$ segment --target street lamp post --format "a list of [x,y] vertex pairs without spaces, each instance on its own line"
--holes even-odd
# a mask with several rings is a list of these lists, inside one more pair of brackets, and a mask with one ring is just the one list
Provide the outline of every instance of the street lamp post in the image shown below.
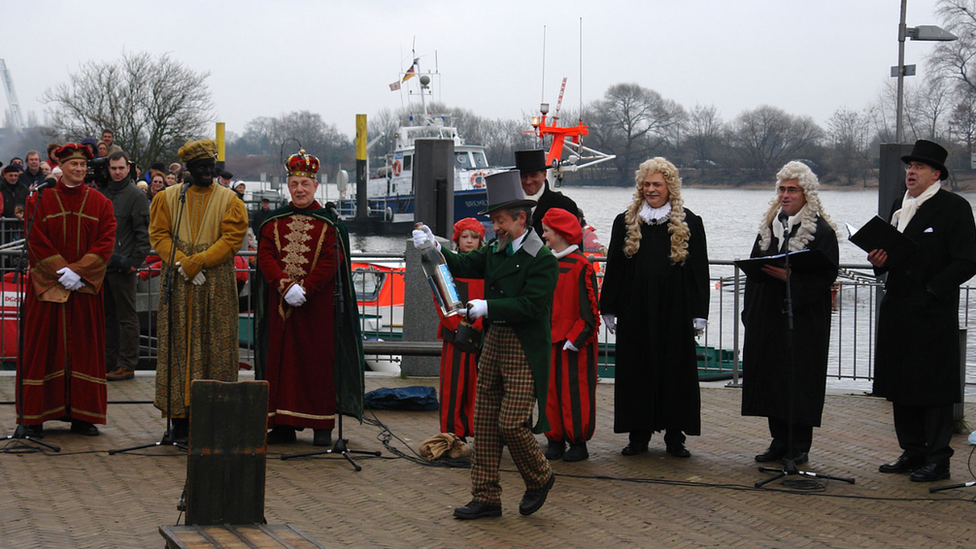
[[955,35],[937,26],[931,25],[923,25],[916,27],[906,27],[906,20],[907,0],[901,0],[900,19],[898,30],[898,65],[892,68],[892,76],[897,76],[896,123],[896,143],[902,143],[904,139],[903,126],[903,112],[904,76],[915,76],[915,65],[905,66],[904,61],[904,46],[906,37],[920,41],[953,41],[957,39]]

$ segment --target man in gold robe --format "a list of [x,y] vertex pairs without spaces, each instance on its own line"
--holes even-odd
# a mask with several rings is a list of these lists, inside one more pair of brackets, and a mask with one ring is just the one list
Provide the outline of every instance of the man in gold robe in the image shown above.
[[172,440],[186,439],[190,404],[190,382],[196,379],[236,382],[239,363],[237,288],[235,278],[234,257],[241,246],[248,227],[245,205],[231,189],[213,184],[217,147],[214,140],[189,141],[178,152],[181,161],[186,164],[192,184],[169,187],[155,196],[150,209],[150,242],[164,262],[162,276],[166,281],[168,270],[174,269],[170,300],[165,287],[161,293],[158,314],[158,345],[155,405],[164,416],[173,418]]

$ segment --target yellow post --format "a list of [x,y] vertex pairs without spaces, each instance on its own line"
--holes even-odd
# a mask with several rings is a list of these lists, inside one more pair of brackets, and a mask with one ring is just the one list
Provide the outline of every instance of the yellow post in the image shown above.
[[368,216],[367,203],[367,116],[364,114],[356,114],[356,219],[365,223]]
[[367,136],[367,116],[364,114],[356,114],[356,160],[366,160]]
[[218,156],[217,161],[223,163],[225,160],[225,122],[216,122],[216,139],[218,150]]

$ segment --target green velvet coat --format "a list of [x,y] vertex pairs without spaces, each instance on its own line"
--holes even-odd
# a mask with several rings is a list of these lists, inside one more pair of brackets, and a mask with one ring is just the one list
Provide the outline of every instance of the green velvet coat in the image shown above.
[[485,279],[485,298],[488,303],[488,320],[491,325],[508,326],[513,329],[529,362],[535,384],[535,391],[541,412],[532,432],[542,433],[549,429],[545,414],[551,354],[551,317],[552,301],[558,278],[558,261],[543,244],[541,239],[530,226],[525,240],[517,252],[509,257],[504,249],[495,251],[494,241],[479,249],[465,254],[458,254],[442,249],[453,277]]

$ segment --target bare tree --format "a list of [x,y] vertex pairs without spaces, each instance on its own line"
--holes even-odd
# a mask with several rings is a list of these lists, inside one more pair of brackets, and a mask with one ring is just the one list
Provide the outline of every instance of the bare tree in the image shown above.
[[124,54],[120,60],[110,63],[86,62],[64,83],[46,91],[41,99],[50,106],[50,119],[57,136],[63,139],[79,140],[85,136],[100,137],[102,129],[108,128],[114,130],[116,143],[129,153],[130,158],[144,167],[154,161],[174,160],[179,147],[188,139],[201,137],[211,133],[207,125],[212,119],[213,106],[210,91],[206,84],[209,72],[198,73],[165,54],[157,56],[148,53]]
[[349,138],[340,132],[335,125],[326,123],[319,114],[308,111],[296,111],[275,117],[260,117],[253,119],[246,124],[244,132],[239,139],[232,143],[228,156],[254,155],[263,157],[267,160],[259,167],[269,173],[282,173],[283,163],[288,154],[295,152],[300,147],[318,157],[321,163],[320,173],[332,173],[341,162],[351,166],[354,160],[353,144]]
[[976,92],[976,0],[940,0],[937,4],[936,12],[941,19],[942,27],[957,36],[957,40],[949,42],[939,42],[931,54],[931,58],[937,70],[955,80],[969,93]]
[[756,177],[761,178],[769,176],[786,161],[796,156],[806,148],[817,144],[823,135],[822,129],[809,117],[793,116],[778,108],[764,105],[750,111],[744,111],[731,124],[728,130],[728,140],[733,150],[753,172]]
[[905,94],[905,120],[912,137],[909,141],[920,139],[943,141],[947,127],[945,118],[953,106],[951,84],[947,79],[940,76],[933,76],[920,81],[909,87]]
[[868,186],[865,176],[870,166],[870,120],[868,115],[843,108],[836,111],[828,121],[828,136],[832,145],[832,158],[835,170],[846,179],[846,184],[851,185],[858,179],[862,179],[864,186]]
[[673,143],[678,134],[674,126],[680,124],[684,114],[683,110],[676,102],[663,99],[658,92],[634,84],[616,84],[609,88],[602,99],[594,103],[587,111],[590,115],[590,132],[599,149],[616,154],[615,162],[618,181],[629,181],[631,174],[640,162],[653,151]]
[[702,169],[707,169],[713,165],[712,151],[719,143],[724,124],[714,105],[705,106],[698,104],[689,112],[687,125],[686,142],[692,151],[694,160],[693,165]]

